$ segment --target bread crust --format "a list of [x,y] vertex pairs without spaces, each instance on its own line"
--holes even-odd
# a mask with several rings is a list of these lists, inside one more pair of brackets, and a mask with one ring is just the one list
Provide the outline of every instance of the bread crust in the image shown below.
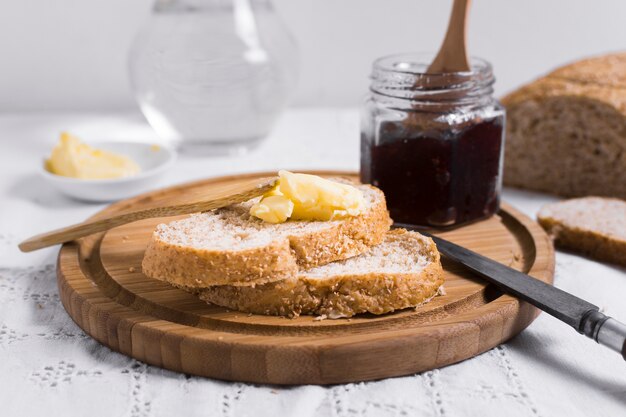
[[501,100],[507,111],[507,143],[505,148],[504,181],[505,185],[513,186],[547,192],[569,197],[585,196],[590,194],[622,198],[626,198],[626,98],[626,53],[619,53],[584,60],[562,67],[506,96]]
[[500,101],[508,108],[516,104],[531,100],[542,100],[547,98],[567,96],[595,100],[605,103],[619,111],[622,115],[626,115],[626,52],[585,59],[563,66],[503,97]]
[[377,193],[377,198],[367,211],[360,215],[337,222],[333,227],[291,234],[275,239],[268,245],[239,250],[214,250],[195,248],[163,241],[155,231],[146,249],[142,264],[143,273],[149,277],[165,281],[177,286],[189,288],[203,288],[215,285],[249,286],[286,279],[295,275],[300,267],[307,268],[321,265],[355,256],[366,251],[369,247],[381,243],[389,229],[391,222],[383,193],[374,187],[364,185]]
[[[626,266],[626,239],[614,234],[603,232],[567,216],[559,215],[559,205],[575,202],[583,203],[599,197],[589,197],[551,204],[545,207],[538,213],[538,221],[541,225],[555,241],[556,246],[578,252],[595,259]],[[603,202],[611,202],[624,205],[621,226],[616,221],[615,228],[621,227],[621,236],[626,235],[626,202],[615,199],[602,198]],[[587,215],[602,217],[604,213],[588,212]]]
[[424,237],[415,232],[407,232],[401,228],[388,233],[391,238],[416,239],[416,249],[428,259],[428,263],[419,273],[398,272],[392,273],[382,272],[351,273],[328,277],[321,279],[307,275],[307,271],[300,272],[297,277],[253,287],[217,286],[201,290],[199,294],[200,298],[208,302],[232,309],[250,313],[294,317],[304,314],[321,315],[329,318],[350,317],[360,313],[382,314],[423,304],[437,295],[444,282],[444,276],[439,253],[432,239]]

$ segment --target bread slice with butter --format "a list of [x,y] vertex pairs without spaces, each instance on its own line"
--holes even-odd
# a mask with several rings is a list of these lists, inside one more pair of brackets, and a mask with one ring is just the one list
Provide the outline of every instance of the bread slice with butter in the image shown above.
[[179,286],[190,288],[203,288],[216,285],[248,286],[286,279],[295,276],[301,268],[311,268],[358,255],[383,241],[391,223],[383,193],[377,188],[367,185],[354,185],[363,194],[364,206],[361,214],[325,221],[304,221],[296,220],[275,224],[264,221],[250,214],[251,207],[260,202],[259,198],[212,212],[197,214],[190,217],[157,226],[145,252],[142,267],[145,275]]
[[439,253],[433,241],[418,233],[397,229],[387,233],[383,242],[358,256],[320,266],[302,270],[293,276],[283,280],[256,286],[216,286],[199,291],[200,298],[208,302],[236,310],[252,313],[295,317],[301,314],[313,314],[331,318],[349,317],[361,313],[381,314],[421,305],[440,293],[444,279]]

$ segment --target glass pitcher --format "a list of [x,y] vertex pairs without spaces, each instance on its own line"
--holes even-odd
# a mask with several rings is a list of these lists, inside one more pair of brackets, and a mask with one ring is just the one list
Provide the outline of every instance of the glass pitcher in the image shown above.
[[237,153],[253,148],[268,134],[294,87],[297,76],[297,47],[269,0],[157,0],[150,19],[137,36],[130,51],[129,66],[131,83],[141,110],[158,135],[186,149],[216,154]]

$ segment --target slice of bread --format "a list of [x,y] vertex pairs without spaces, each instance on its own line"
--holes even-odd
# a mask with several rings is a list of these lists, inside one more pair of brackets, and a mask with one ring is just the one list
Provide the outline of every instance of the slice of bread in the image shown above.
[[295,317],[301,314],[314,314],[331,318],[350,317],[359,313],[381,314],[416,306],[428,301],[438,294],[444,281],[439,252],[432,240],[418,233],[397,229],[387,233],[383,243],[356,257],[301,271],[293,277],[281,281],[255,286],[216,286],[199,291],[200,298],[208,302],[235,310],[252,313]]
[[142,267],[145,275],[187,288],[202,288],[215,285],[253,285],[280,280],[294,276],[300,268],[309,268],[356,256],[382,241],[391,224],[383,192],[369,185],[356,185],[364,194],[366,209],[361,215],[333,221],[290,221],[278,224],[271,224],[249,215],[249,209],[259,198],[212,212],[197,214],[190,217],[157,226],[145,252]]
[[626,52],[582,60],[558,69],[504,97],[502,101],[507,111],[504,184],[571,197],[595,195],[626,199]]
[[596,259],[619,264],[626,265],[626,201],[617,199],[594,197],[586,197],[549,204],[543,207],[538,214],[538,219],[543,228],[554,238],[557,246],[577,251]]

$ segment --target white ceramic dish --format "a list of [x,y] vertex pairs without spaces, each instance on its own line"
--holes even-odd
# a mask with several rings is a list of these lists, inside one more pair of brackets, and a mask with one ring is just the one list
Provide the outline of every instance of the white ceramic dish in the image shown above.
[[171,148],[161,145],[153,145],[149,143],[129,142],[95,142],[88,145],[101,149],[129,156],[140,166],[141,172],[134,176],[112,179],[87,180],[61,176],[53,174],[46,170],[44,161],[40,169],[42,177],[52,186],[65,195],[81,200],[97,202],[108,202],[130,197],[149,190],[158,184],[158,180],[166,170],[172,166],[176,158],[176,152]]

